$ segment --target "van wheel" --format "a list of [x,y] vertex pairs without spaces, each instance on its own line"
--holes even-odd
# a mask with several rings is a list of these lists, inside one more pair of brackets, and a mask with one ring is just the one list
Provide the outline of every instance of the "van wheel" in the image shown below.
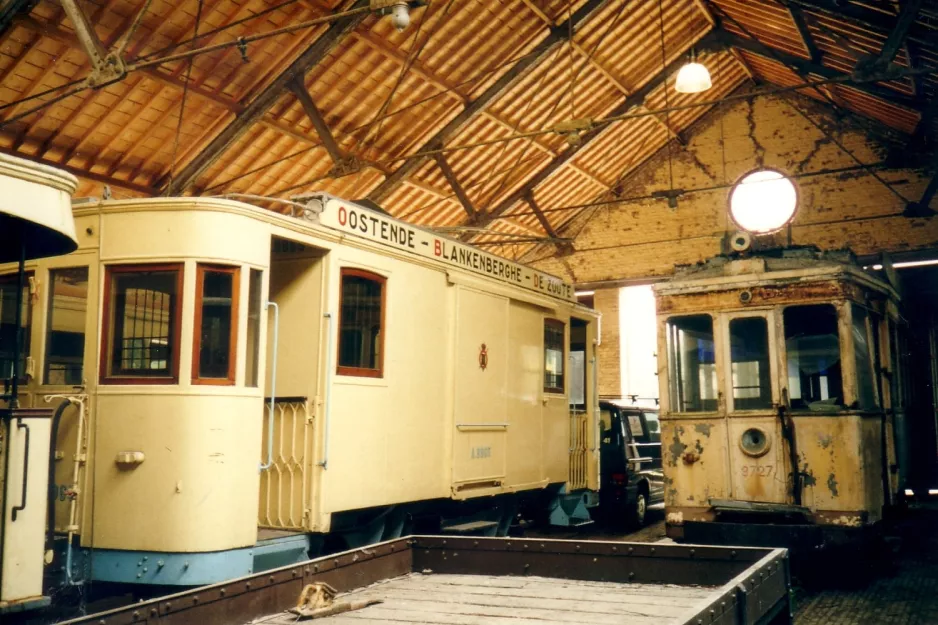
[[644,525],[647,508],[647,491],[640,487],[637,492],[634,500],[629,507],[627,518],[630,525],[634,527],[641,527]]

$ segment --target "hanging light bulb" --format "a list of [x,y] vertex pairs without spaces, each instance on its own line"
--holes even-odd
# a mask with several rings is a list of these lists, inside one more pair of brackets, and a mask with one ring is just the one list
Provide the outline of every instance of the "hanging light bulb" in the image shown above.
[[692,50],[690,61],[681,67],[676,78],[674,90],[680,93],[699,93],[710,89],[712,85],[710,74],[706,67],[702,64],[696,61],[695,55]]
[[410,12],[407,2],[401,2],[394,4],[391,10],[391,19],[392,23],[399,33],[404,30],[410,25]]

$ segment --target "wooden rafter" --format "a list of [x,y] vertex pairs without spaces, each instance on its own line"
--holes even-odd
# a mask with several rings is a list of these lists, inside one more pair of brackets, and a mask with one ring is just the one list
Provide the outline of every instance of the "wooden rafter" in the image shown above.
[[[173,180],[167,189],[168,195],[178,195],[190,188],[202,173],[218,160],[227,149],[236,141],[278,101],[282,96],[287,84],[297,76],[304,76],[315,65],[323,59],[353,30],[366,18],[367,14],[363,12],[339,18],[286,69],[278,76],[220,133],[210,142],[208,146],[186,165]],[[367,0],[358,0],[353,7],[358,8],[367,5]]]
[[[518,61],[424,144],[420,151],[436,149],[444,145],[446,141],[464,128],[479,113],[483,111],[495,100],[513,87],[531,70],[547,58],[565,39],[570,30],[577,30],[599,11],[606,0],[588,0],[563,24],[550,30],[549,34],[527,54]],[[425,157],[414,157],[406,160],[379,185],[368,194],[368,199],[379,204],[385,199],[411,174],[424,162]]]

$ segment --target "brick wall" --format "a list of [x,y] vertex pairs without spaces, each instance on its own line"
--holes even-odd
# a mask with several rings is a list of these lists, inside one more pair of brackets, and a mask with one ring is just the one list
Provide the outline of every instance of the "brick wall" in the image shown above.
[[619,290],[615,288],[595,290],[594,299],[594,308],[602,314],[601,327],[601,344],[598,349],[599,369],[598,386],[600,395],[617,397],[621,396],[620,353],[619,314]]
[[[880,163],[888,156],[885,144],[872,139],[862,126],[849,118],[837,119],[832,110],[800,96],[770,96],[725,104],[708,114],[690,130],[686,147],[671,144],[674,187],[691,190],[731,184],[744,174],[761,166],[774,167],[796,178],[801,201],[792,226],[792,243],[831,249],[849,248],[859,255],[938,248],[938,219],[911,219],[900,215],[906,204],[866,171],[818,174],[826,170],[856,167],[858,163],[835,143],[841,143],[865,164]],[[669,208],[666,200],[647,198],[652,192],[669,189],[668,164],[663,150],[628,178],[622,197],[639,198],[595,210],[575,241],[576,252],[559,260],[551,257],[554,250],[539,249],[525,259],[540,268],[578,283],[598,281],[670,275],[675,264],[695,263],[720,253],[723,236],[735,230],[726,212],[729,188],[683,194],[676,208]],[[906,198],[917,202],[929,180],[920,169],[883,169],[876,172]],[[813,125],[798,110],[832,133],[835,142]]]

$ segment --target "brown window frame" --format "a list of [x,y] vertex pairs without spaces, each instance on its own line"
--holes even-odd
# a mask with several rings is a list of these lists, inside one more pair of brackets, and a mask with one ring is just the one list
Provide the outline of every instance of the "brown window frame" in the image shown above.
[[[179,383],[179,371],[183,306],[183,294],[185,267],[184,263],[142,263],[138,264],[116,265],[105,265],[105,273],[102,311],[103,313],[100,346],[99,384],[128,385],[174,385]],[[131,273],[144,271],[173,271],[177,273],[176,286],[177,300],[173,312],[176,321],[173,325],[171,337],[171,352],[170,375],[162,377],[107,376],[110,356],[112,312],[111,308],[112,286],[112,277],[114,273]]]
[[[338,319],[336,342],[336,375],[376,378],[383,378],[385,354],[385,331],[387,288],[387,278],[380,274],[357,268],[345,267],[340,270]],[[376,369],[360,367],[349,367],[339,365],[341,353],[342,311],[343,298],[342,287],[343,279],[347,276],[356,277],[376,282],[381,285],[381,301],[379,343],[379,355]]]
[[[194,385],[230,386],[235,384],[237,360],[237,343],[239,320],[240,274],[241,270],[240,266],[214,264],[210,263],[196,263],[196,284],[193,331],[193,343],[191,381]],[[232,291],[231,320],[229,336],[229,363],[227,375],[223,378],[209,378],[200,376],[199,372],[201,345],[201,330],[204,281],[206,272],[224,273],[232,275]]]
[[[546,331],[549,326],[559,329],[563,337],[561,345],[562,361],[565,365],[567,356],[566,333],[566,323],[558,319],[550,318],[544,318],[544,330]],[[566,373],[566,367],[561,374],[561,387],[553,387],[547,386],[546,382],[547,364],[546,360],[547,356],[546,336],[543,348],[543,369],[545,377],[543,389],[545,393],[561,394],[565,393]]]

